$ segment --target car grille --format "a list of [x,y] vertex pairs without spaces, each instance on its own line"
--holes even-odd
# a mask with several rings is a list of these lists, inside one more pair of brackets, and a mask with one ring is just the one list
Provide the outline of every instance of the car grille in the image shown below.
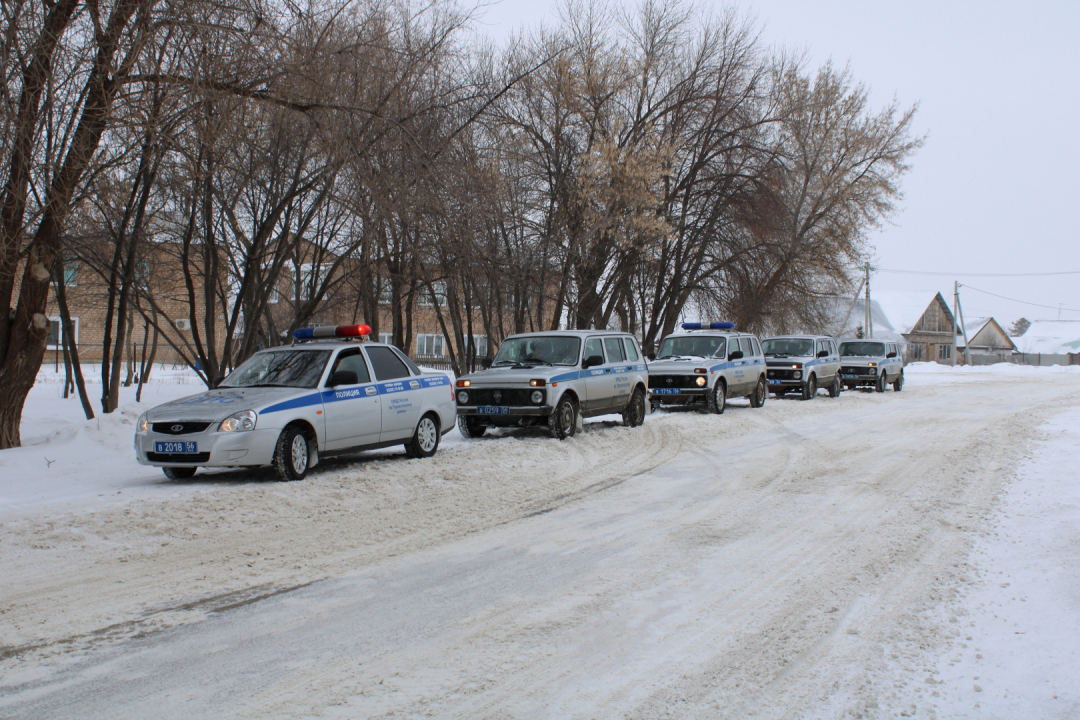
[[863,366],[841,366],[841,374],[851,375],[876,376],[876,368],[874,368]]
[[213,423],[209,422],[192,422],[160,422],[152,423],[152,429],[155,433],[171,435],[177,435],[197,433],[205,430]]
[[468,388],[469,400],[463,405],[470,406],[488,405],[509,406],[519,406],[534,405],[531,399],[531,394],[538,388],[522,389],[478,388]]
[[788,379],[793,379],[793,370],[791,369],[768,368],[767,373],[767,377],[771,379],[779,379],[783,380]]
[[649,387],[653,389],[664,388],[680,388],[701,389],[696,383],[696,378],[701,375],[681,375],[659,374],[650,374],[649,379]]
[[155,462],[203,463],[208,461],[210,457],[210,452],[192,453],[165,453],[147,452],[147,460]]

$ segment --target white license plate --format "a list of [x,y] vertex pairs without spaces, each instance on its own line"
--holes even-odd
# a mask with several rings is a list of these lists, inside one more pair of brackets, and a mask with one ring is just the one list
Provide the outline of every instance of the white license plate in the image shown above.
[[196,441],[160,441],[155,443],[155,452],[161,454],[190,454],[198,452]]
[[509,415],[509,406],[478,406],[476,409],[477,414],[488,415]]

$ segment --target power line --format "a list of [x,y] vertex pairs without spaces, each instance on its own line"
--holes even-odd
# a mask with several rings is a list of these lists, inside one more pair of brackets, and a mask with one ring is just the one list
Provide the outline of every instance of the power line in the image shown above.
[[988,295],[999,298],[1022,304],[1043,308],[1062,311],[1075,312],[1080,312],[1080,309],[1072,309],[1068,308],[1043,305],[1015,299],[999,295],[975,288],[969,285],[964,285],[962,284],[958,286],[969,289]]
[[1071,271],[1036,273],[954,273],[943,272],[921,271],[886,269],[877,268],[877,272],[900,274],[954,277],[962,276],[971,277],[1038,277],[1072,275],[1080,275],[1080,271]]

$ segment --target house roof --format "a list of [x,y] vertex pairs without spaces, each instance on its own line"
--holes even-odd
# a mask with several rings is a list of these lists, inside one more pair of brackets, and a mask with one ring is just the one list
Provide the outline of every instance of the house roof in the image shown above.
[[1032,322],[1030,326],[1023,336],[1013,339],[1019,351],[1026,353],[1038,353],[1057,354],[1080,353],[1080,321],[1043,321],[1037,320]]

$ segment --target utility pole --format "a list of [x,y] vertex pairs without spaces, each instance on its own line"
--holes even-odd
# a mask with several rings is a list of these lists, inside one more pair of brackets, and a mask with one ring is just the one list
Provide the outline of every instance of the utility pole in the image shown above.
[[864,266],[865,275],[864,279],[865,287],[865,325],[867,337],[873,339],[870,282],[870,271],[874,268],[867,262]]

